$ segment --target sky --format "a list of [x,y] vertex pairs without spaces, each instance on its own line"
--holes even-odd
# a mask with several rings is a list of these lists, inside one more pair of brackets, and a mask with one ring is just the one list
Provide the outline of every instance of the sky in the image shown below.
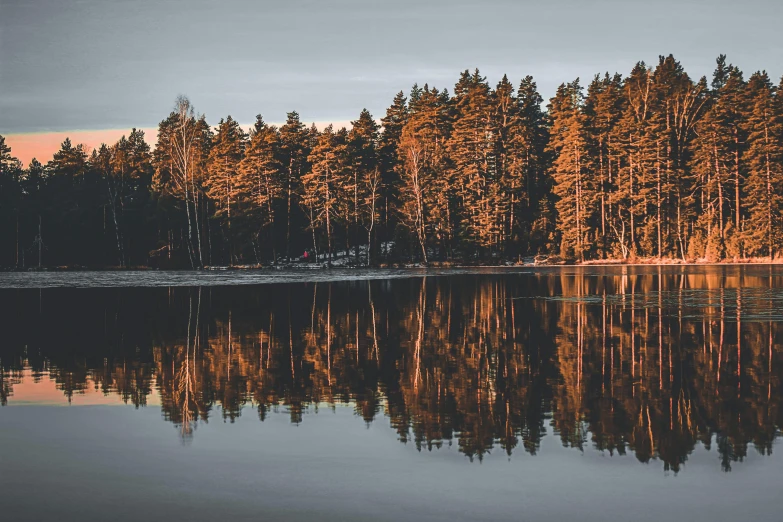
[[156,124],[168,115],[178,94],[185,94],[213,125],[228,114],[248,126],[260,112],[268,122],[283,122],[288,111],[297,110],[304,121],[346,123],[356,118],[363,107],[380,119],[397,91],[408,92],[414,82],[452,89],[460,71],[478,67],[493,85],[506,73],[515,85],[526,75],[533,75],[544,98],[551,97],[559,84],[580,77],[585,83],[600,71],[628,73],[640,59],[655,65],[659,55],[674,54],[693,78],[711,74],[717,55],[723,53],[747,74],[765,68],[776,83],[783,73],[783,41],[780,37],[783,3],[779,0],[644,0],[537,0],[395,0],[167,0],[0,0],[0,133],[25,165],[33,155],[46,162],[66,135],[95,148],[102,140],[112,142],[133,127],[144,128],[153,141]]

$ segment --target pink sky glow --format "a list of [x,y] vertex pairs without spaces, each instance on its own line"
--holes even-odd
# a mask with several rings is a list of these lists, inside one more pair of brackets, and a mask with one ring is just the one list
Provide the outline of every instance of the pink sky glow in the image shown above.
[[[108,130],[82,130],[58,132],[13,134],[6,135],[6,144],[11,147],[11,155],[19,159],[25,168],[34,157],[44,165],[50,160],[66,138],[70,138],[73,145],[82,144],[88,147],[88,152],[104,143],[109,144],[114,144],[124,135],[130,135],[130,129],[110,129]],[[143,128],[146,141],[153,147],[157,136],[157,128]]]
[[[8,405],[29,405],[33,404],[40,405],[120,405],[124,404],[121,396],[116,393],[103,393],[92,379],[87,379],[86,389],[75,393],[70,404],[64,392],[54,379],[46,372],[40,375],[38,379],[34,378],[31,368],[26,368],[13,377],[19,378],[21,382],[16,382],[12,387],[12,393],[8,401]],[[159,397],[157,393],[153,393],[147,399],[147,405],[159,404]]]
[[[19,159],[26,168],[34,157],[43,164],[47,163],[60,148],[61,144],[66,138],[70,138],[73,145],[82,144],[86,146],[89,154],[94,149],[100,147],[103,142],[109,145],[116,143],[123,135],[128,136],[132,129],[110,129],[106,130],[80,130],[56,132],[5,134],[6,144],[11,147],[11,155]],[[139,128],[145,132],[145,139],[153,149],[157,139],[157,127],[152,128]],[[316,127],[321,130],[331,123],[336,130],[344,126],[350,129],[351,121],[336,121],[334,122],[315,122]],[[253,124],[240,124],[245,130],[249,129]],[[268,124],[279,126],[283,124],[271,122]],[[304,123],[309,127],[310,123]]]

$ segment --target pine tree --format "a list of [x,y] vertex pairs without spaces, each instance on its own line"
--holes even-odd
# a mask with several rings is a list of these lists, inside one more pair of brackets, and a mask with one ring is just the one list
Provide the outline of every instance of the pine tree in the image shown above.
[[[507,170],[519,191],[516,199],[519,218],[509,220],[517,223],[518,233],[523,240],[527,236],[527,247],[519,246],[524,251],[537,251],[545,246],[554,230],[554,209],[551,198],[551,181],[548,177],[546,151],[548,140],[547,118],[542,109],[543,100],[532,77],[527,75],[520,83],[517,93],[516,123],[511,134],[511,150],[509,156],[511,163]],[[512,226],[511,239],[515,240]],[[512,206],[509,210],[514,216]]]
[[[618,187],[612,205],[616,213],[615,218],[616,223],[612,225],[624,256],[637,254],[641,245],[643,254],[650,255],[649,241],[639,242],[649,234],[650,228],[644,226],[648,220],[651,194],[655,187],[656,171],[657,139],[654,121],[654,100],[652,73],[643,62],[639,62],[623,84],[624,112],[614,128],[616,137],[614,139],[615,151],[620,159],[617,182]],[[645,228],[648,234],[644,234]]]
[[671,161],[670,125],[667,119],[666,103],[668,98],[670,82],[668,76],[676,71],[678,65],[675,61],[661,58],[658,67],[651,73],[652,89],[651,112],[646,132],[650,149],[650,167],[642,193],[644,197],[645,220],[642,250],[646,256],[661,258],[671,253],[670,229],[670,204],[673,192],[673,183],[670,175]]
[[560,250],[563,257],[584,261],[590,253],[590,232],[589,223],[594,211],[593,206],[595,189],[588,166],[586,121],[582,110],[583,98],[582,89],[578,79],[568,84],[561,84],[548,107],[551,120],[551,131],[548,149],[554,158],[550,172],[554,182],[553,191],[556,197],[557,225],[560,236]]
[[397,190],[402,178],[402,165],[399,159],[398,150],[403,127],[406,122],[408,113],[407,100],[401,90],[395,97],[392,104],[386,111],[386,115],[381,119],[382,131],[379,138],[379,165],[381,177],[381,195],[380,222],[382,226],[378,235],[384,243],[390,240],[390,234],[395,225],[393,213],[389,210],[397,207],[399,202]]
[[228,116],[225,120],[221,120],[211,146],[207,162],[207,176],[205,180],[206,195],[216,203],[215,217],[225,223],[225,234],[228,241],[229,255],[229,264],[233,264],[236,256],[234,249],[234,232],[232,228],[232,209],[235,216],[239,213],[240,194],[239,165],[243,157],[247,137],[237,122]]
[[398,160],[402,166],[402,177],[399,190],[399,214],[401,223],[416,237],[424,264],[429,262],[428,248],[433,237],[442,253],[450,252],[453,226],[450,201],[455,189],[447,164],[447,143],[451,128],[449,113],[450,102],[448,93],[425,85],[419,94],[415,108],[409,111],[398,148]]
[[[616,233],[618,224],[613,212],[613,205],[618,187],[620,157],[618,144],[614,142],[618,136],[617,127],[621,117],[625,110],[625,101],[622,91],[622,77],[618,74],[611,76],[607,73],[602,77],[597,75],[589,86],[585,104],[585,112],[590,137],[588,141],[593,167],[597,173],[597,186],[600,221],[600,251],[602,257],[621,253],[620,251],[614,252],[610,245],[610,238],[614,237],[616,241],[620,241]],[[622,223],[618,229],[622,230]]]
[[103,179],[107,205],[110,212],[115,237],[117,256],[120,266],[128,266],[135,258],[138,262],[146,261],[146,254],[154,244],[148,242],[148,233],[146,220],[148,220],[150,188],[152,181],[152,157],[149,146],[144,139],[144,132],[134,128],[126,139],[124,135],[117,143],[110,147],[102,145],[91,162]]
[[746,163],[748,167],[747,186],[749,213],[745,236],[746,246],[751,255],[774,257],[778,254],[778,246],[783,238],[783,230],[780,223],[783,218],[783,141],[783,117],[776,111],[774,89],[765,71],[757,72],[748,80],[747,93],[749,112],[745,121],[743,132],[747,137]]
[[[126,266],[122,222],[122,199],[124,192],[125,173],[124,168],[127,163],[125,156],[127,140],[123,137],[113,149],[104,144],[98,150],[94,151],[90,161],[92,165],[99,173],[104,180],[106,187],[106,201],[110,212],[116,245],[117,260],[120,267]],[[119,166],[119,170],[115,171],[115,165]]]
[[316,236],[316,229],[323,226],[327,241],[327,263],[331,267],[333,250],[333,232],[340,193],[340,182],[342,177],[344,144],[338,143],[338,138],[330,124],[324,130],[318,134],[317,139],[308,157],[308,162],[311,166],[310,170],[301,177],[302,189],[301,201],[310,217],[310,227],[313,233],[313,243],[317,253]]
[[154,236],[155,227],[151,225],[152,220],[151,187],[154,170],[150,145],[146,141],[144,131],[133,128],[128,137],[128,166],[130,174],[130,182],[125,199],[126,209],[130,215],[126,215],[127,249],[129,263],[140,264],[146,262],[150,251],[155,247],[155,243],[149,239]]
[[698,136],[693,158],[693,170],[699,177],[699,184],[702,194],[702,214],[699,227],[706,238],[713,238],[707,245],[714,245],[703,256],[713,259],[722,259],[728,246],[728,254],[732,256],[743,255],[742,239],[743,229],[743,190],[745,171],[741,157],[744,146],[744,138],[742,134],[745,84],[739,69],[730,64],[726,65],[725,54],[718,58],[712,82],[711,105],[697,127]]
[[290,263],[291,257],[292,226],[296,224],[294,220],[297,207],[297,198],[300,191],[301,177],[308,169],[307,159],[310,149],[308,130],[300,120],[299,114],[294,111],[287,114],[287,121],[280,129],[280,160],[284,169],[285,213],[286,217],[285,240],[285,248],[286,258]]
[[[49,171],[34,157],[29,164],[21,179],[22,203],[20,222],[20,233],[19,265],[22,269],[29,265],[28,259],[41,260],[40,250],[43,244],[34,240],[40,236],[42,225],[42,217],[46,207],[45,195]],[[38,253],[38,256],[32,255],[28,258],[26,253],[35,246],[33,254]]]
[[377,218],[377,204],[380,193],[380,174],[378,152],[379,129],[370,112],[363,108],[358,119],[352,122],[352,128],[349,134],[347,144],[348,171],[352,193],[353,212],[351,218],[351,222],[353,226],[353,241],[357,265],[359,262],[359,228],[364,227],[368,234],[367,255],[369,260],[372,247],[372,234]]
[[102,218],[103,200],[99,175],[91,167],[87,152],[82,144],[74,146],[67,137],[46,167],[47,177],[42,193],[41,218],[39,240],[44,240],[44,250],[48,251],[48,258],[52,264],[65,264],[88,265],[99,257],[94,252],[101,250],[103,233]]
[[476,69],[472,75],[466,70],[455,87],[454,103],[455,107],[455,118],[448,146],[449,157],[453,165],[455,182],[458,187],[457,194],[459,202],[460,218],[458,225],[460,237],[469,249],[489,249],[499,246],[502,229],[502,217],[508,202],[506,198],[501,196],[501,187],[498,169],[497,137],[499,133],[489,85]]
[[702,78],[698,83],[694,83],[673,56],[660,57],[658,66],[653,75],[656,94],[656,101],[664,126],[665,165],[666,185],[670,193],[671,200],[668,205],[669,223],[667,231],[673,254],[685,259],[687,250],[690,225],[697,214],[694,204],[695,200],[692,195],[697,192],[694,179],[686,168],[696,125],[702,116],[708,100],[706,78]]
[[495,124],[497,129],[495,147],[497,159],[497,166],[499,190],[507,200],[505,206],[509,210],[496,217],[500,227],[500,243],[505,253],[510,253],[511,245],[520,241],[519,216],[520,201],[524,199],[528,193],[526,189],[524,173],[517,150],[515,140],[521,134],[518,102],[512,85],[505,74],[492,94]]
[[19,267],[20,263],[20,218],[22,203],[22,183],[23,169],[20,161],[11,155],[11,147],[6,144],[4,136],[0,135],[0,251],[4,252],[0,256],[0,267],[10,266]]
[[[337,220],[344,228],[344,241],[346,256],[348,261],[357,235],[353,233],[357,226],[355,221],[358,217],[358,177],[354,176],[354,172],[352,168],[352,162],[349,151],[349,132],[344,126],[335,132],[335,154],[337,161],[337,167],[334,171],[335,192],[336,204],[334,208]],[[337,233],[336,240],[342,234]]]
[[256,232],[250,236],[256,263],[261,262],[258,251],[263,232],[267,230],[266,239],[267,245],[272,251],[273,262],[277,264],[277,258],[274,229],[276,204],[285,197],[287,170],[281,160],[281,142],[280,135],[276,128],[266,124],[258,114],[253,130],[252,136],[239,166],[238,188],[243,200],[243,217],[250,220],[249,226]]
[[[733,193],[733,198],[728,194],[726,198],[726,210],[734,215],[726,218],[733,228],[733,237],[727,238],[728,248],[727,253],[733,257],[744,256],[744,228],[743,224],[745,193],[744,195],[745,166],[742,159],[745,143],[745,138],[743,130],[746,109],[744,96],[745,86],[741,71],[736,67],[730,66],[730,73],[725,83],[716,94],[717,100],[711,111],[711,115],[718,132],[717,142],[718,148],[723,157],[725,179],[728,191]],[[733,199],[733,210],[730,203]]]

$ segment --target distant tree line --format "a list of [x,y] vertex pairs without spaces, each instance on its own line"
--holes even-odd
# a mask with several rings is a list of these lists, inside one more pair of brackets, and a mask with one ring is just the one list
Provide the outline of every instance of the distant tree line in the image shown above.
[[400,91],[378,124],[366,109],[348,129],[306,127],[294,111],[280,128],[265,123],[261,115],[247,132],[230,115],[213,127],[181,96],[171,114],[159,124],[157,143],[152,150],[137,129],[115,143],[90,151],[67,140],[46,166],[34,159],[25,170],[0,136],[0,266],[21,268],[42,265],[194,267],[284,262],[308,252],[310,259],[329,263],[338,250],[358,264],[403,261],[500,262],[543,253],[570,261],[646,258],[719,260],[752,257],[777,258],[783,232],[783,83],[776,88],[764,71],[747,78],[721,54],[712,79],[692,80],[671,54],[652,67],[640,61],[628,75],[597,75],[585,90],[579,80],[561,85],[545,109],[532,77],[523,78],[517,89],[505,76],[493,89],[479,71],[462,73],[452,92],[415,84],[407,97]]

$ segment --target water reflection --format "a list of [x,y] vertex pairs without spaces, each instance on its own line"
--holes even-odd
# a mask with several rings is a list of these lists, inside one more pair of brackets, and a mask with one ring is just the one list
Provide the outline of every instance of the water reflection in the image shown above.
[[183,440],[190,440],[198,424],[217,417],[230,422],[254,409],[262,422],[272,410],[285,412],[293,423],[302,423],[306,413],[343,403],[351,405],[367,424],[385,417],[401,440],[429,450],[451,443],[472,460],[493,451],[538,453],[548,425],[564,446],[623,454],[632,452],[641,463],[659,458],[665,469],[677,472],[697,445],[715,446],[725,471],[753,450],[768,455],[780,431],[783,324],[783,271],[772,267],[720,267],[709,270],[649,269],[566,270],[524,274],[433,277],[379,281],[306,283],[250,287],[2,290],[0,301],[14,304],[2,313],[3,343],[0,350],[2,404],[14,404],[16,390],[28,380],[50,379],[68,401],[92,389],[138,407],[159,403],[164,418],[176,425]]

